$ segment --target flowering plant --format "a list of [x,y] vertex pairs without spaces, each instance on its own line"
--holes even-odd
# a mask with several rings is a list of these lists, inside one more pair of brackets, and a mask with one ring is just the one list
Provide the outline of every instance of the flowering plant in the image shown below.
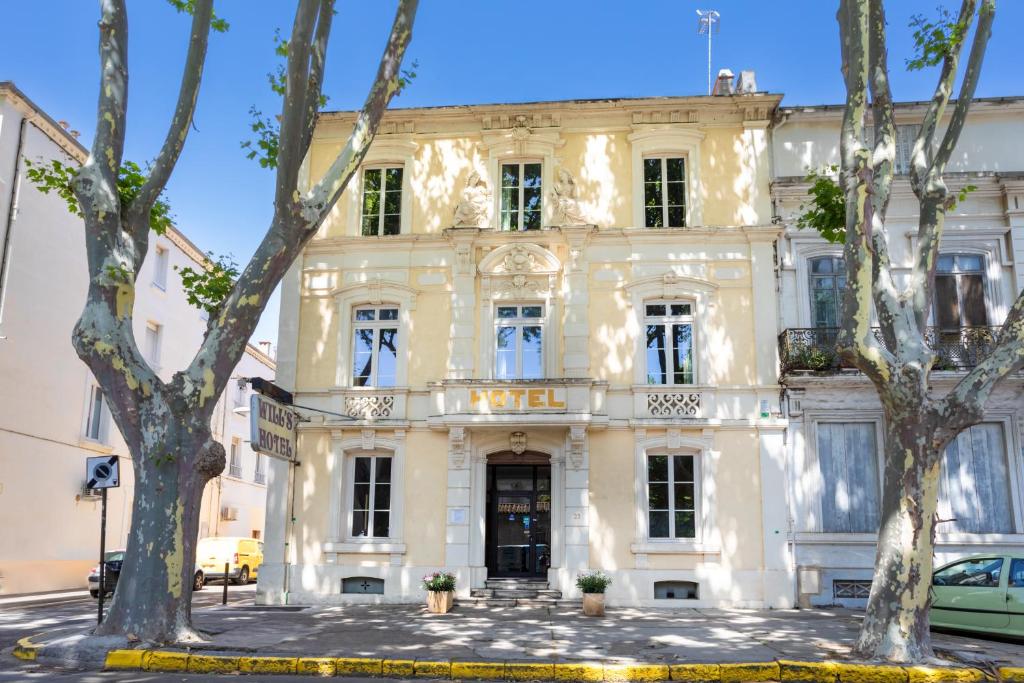
[[612,583],[612,579],[605,574],[599,571],[592,571],[580,574],[577,578],[576,584],[582,593],[596,593],[603,594],[608,586]]
[[434,572],[423,577],[422,584],[425,590],[433,592],[441,592],[454,591],[456,586],[456,580],[454,574],[447,572]]

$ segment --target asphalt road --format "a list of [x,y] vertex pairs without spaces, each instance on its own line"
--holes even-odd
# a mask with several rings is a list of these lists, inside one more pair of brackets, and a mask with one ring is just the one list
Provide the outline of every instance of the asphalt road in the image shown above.
[[[114,681],[152,682],[199,681],[205,677],[197,675],[163,674],[63,671],[59,672],[15,659],[10,653],[17,640],[40,632],[57,625],[79,624],[86,625],[95,623],[97,612],[96,600],[86,597],[58,602],[25,603],[16,605],[0,606],[0,682],[58,680],[64,682],[86,683]],[[193,610],[221,604],[223,583],[209,583],[202,591],[193,594]],[[256,584],[245,586],[229,585],[228,598],[230,604],[253,604]],[[264,676],[247,676],[246,681],[279,681],[300,680],[300,677]]]

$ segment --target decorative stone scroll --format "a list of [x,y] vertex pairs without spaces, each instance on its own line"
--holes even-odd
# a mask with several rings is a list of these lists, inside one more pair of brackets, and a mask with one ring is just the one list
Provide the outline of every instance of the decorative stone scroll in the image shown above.
[[697,392],[678,392],[660,393],[647,393],[647,406],[649,414],[653,417],[701,417],[701,394]]
[[347,396],[344,400],[345,413],[352,417],[364,419],[387,418],[391,416],[394,409],[395,399],[394,395],[368,395],[366,396]]
[[521,455],[527,449],[527,435],[525,432],[517,431],[510,434],[510,450],[517,455]]
[[571,426],[569,432],[569,447],[568,452],[570,465],[574,469],[578,469],[582,467],[584,458],[584,452],[586,437],[586,426]]
[[453,466],[457,468],[462,468],[466,460],[465,427],[451,427],[449,430],[449,451]]

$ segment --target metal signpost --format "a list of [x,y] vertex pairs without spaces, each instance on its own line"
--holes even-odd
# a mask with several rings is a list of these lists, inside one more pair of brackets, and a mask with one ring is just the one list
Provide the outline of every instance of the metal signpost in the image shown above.
[[86,489],[100,489],[102,499],[101,508],[100,551],[98,574],[98,605],[97,624],[102,623],[105,592],[105,537],[107,506],[107,488],[119,487],[119,456],[96,456],[87,458],[86,477]]

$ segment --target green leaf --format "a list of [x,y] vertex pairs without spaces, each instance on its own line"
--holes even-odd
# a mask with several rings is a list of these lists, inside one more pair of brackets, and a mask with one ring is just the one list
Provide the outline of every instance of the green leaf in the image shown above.
[[813,229],[831,243],[845,243],[845,220],[846,212],[844,195],[835,178],[839,167],[832,165],[820,172],[811,169],[805,179],[811,186],[807,192],[810,199],[800,207],[801,213],[797,219],[797,227],[801,229]]
[[[170,5],[180,13],[186,13],[193,16],[195,9],[195,0],[166,0]],[[218,17],[214,10],[211,21],[211,30],[222,33],[227,32],[230,27],[229,23],[222,18]]]
[[175,266],[175,270],[179,273],[188,302],[195,307],[206,311],[211,317],[215,316],[231,291],[239,274],[238,266],[231,255],[222,255],[216,258],[210,251],[206,268],[196,269],[190,266],[181,267]]
[[966,35],[970,22],[970,17],[965,18],[965,22],[957,22],[946,7],[938,6],[936,19],[928,19],[919,14],[913,15],[909,23],[913,33],[915,57],[905,60],[907,71],[914,71],[937,65],[958,51]]

